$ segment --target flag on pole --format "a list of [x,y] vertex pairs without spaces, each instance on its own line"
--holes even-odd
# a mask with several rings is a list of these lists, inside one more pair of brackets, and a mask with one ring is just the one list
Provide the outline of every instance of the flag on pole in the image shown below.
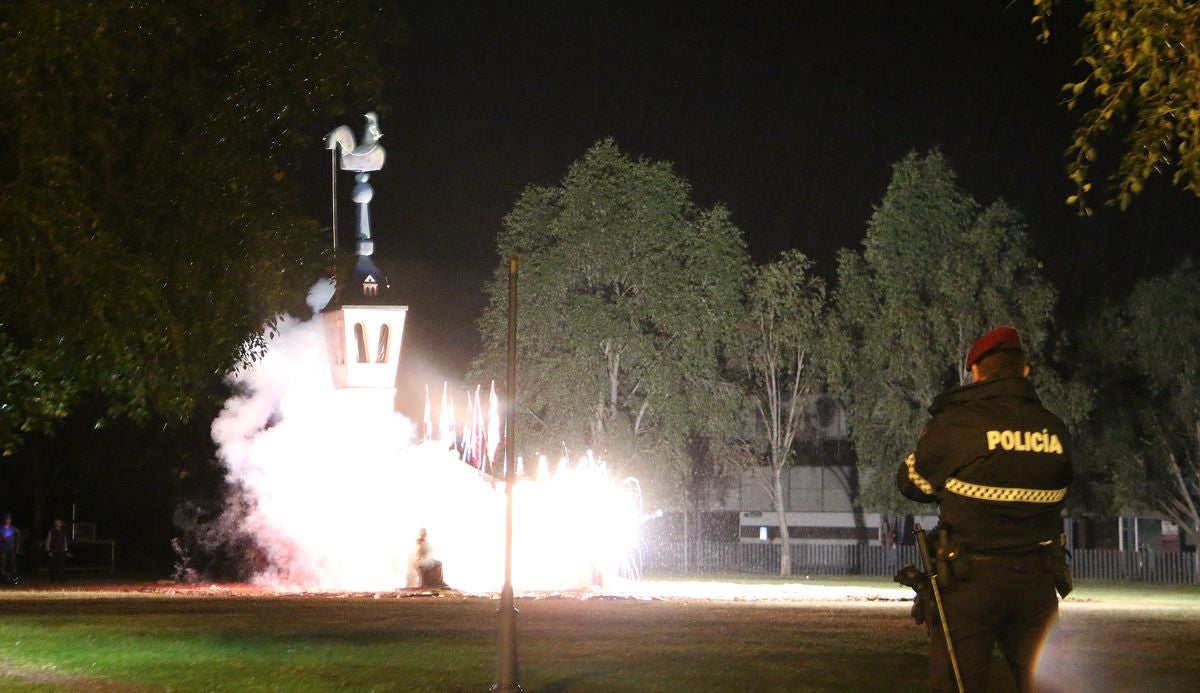
[[462,441],[461,458],[463,461],[474,466],[475,462],[473,455],[473,450],[472,439],[474,432],[474,404],[469,389],[466,394],[467,400],[467,413],[463,431]]
[[485,451],[484,442],[486,431],[484,426],[483,409],[481,398],[481,386],[477,385],[475,396],[475,400],[474,416],[472,425],[473,429],[472,440],[473,456],[481,472],[485,470]]
[[494,379],[490,387],[487,433],[487,457],[493,469],[495,468],[496,457],[496,453],[501,441],[500,424],[500,417],[498,399],[496,392]]
[[424,387],[425,392],[423,420],[423,436],[425,440],[432,440],[434,434],[431,410],[431,404],[428,383]]
[[448,389],[448,384],[444,382],[439,421],[441,441],[451,449],[456,449],[455,431],[452,396]]

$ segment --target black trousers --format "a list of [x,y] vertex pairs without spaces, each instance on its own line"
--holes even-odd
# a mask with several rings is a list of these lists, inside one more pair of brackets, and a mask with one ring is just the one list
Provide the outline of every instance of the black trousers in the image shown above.
[[[1040,551],[1020,556],[990,556],[970,559],[970,575],[942,593],[944,608],[964,685],[966,691],[987,691],[994,646],[998,644],[1020,691],[1031,691],[1033,669],[1045,635],[1057,616],[1058,602],[1052,574],[1046,569]],[[943,632],[936,627],[931,635],[930,672],[933,691],[957,691]]]
[[0,551],[0,574],[6,577],[15,578],[17,574],[16,551],[15,550],[6,550]]
[[50,576],[52,581],[61,582],[66,582],[66,561],[67,557],[65,552],[59,553],[51,553],[49,565],[50,571]]

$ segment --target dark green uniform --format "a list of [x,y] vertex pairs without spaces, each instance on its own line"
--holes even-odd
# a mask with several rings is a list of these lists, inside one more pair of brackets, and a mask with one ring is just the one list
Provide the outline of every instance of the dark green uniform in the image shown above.
[[[915,454],[899,466],[896,483],[902,495],[919,502],[937,502],[941,508],[936,539],[944,556],[952,556],[945,571],[951,583],[943,592],[943,602],[966,691],[985,690],[994,645],[998,643],[1022,691],[1030,687],[1031,670],[1045,632],[1057,613],[1054,572],[1062,526],[1061,513],[1072,476],[1071,453],[1063,421],[1043,407],[1033,387],[1023,378],[997,378],[953,389],[939,395],[929,409],[932,417],[919,440]],[[931,640],[931,674],[935,690],[957,690],[942,633],[935,632]]]

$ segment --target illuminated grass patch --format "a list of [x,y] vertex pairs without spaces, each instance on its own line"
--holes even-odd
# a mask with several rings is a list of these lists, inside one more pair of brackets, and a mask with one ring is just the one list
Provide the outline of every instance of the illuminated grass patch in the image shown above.
[[[0,592],[0,689],[48,691],[479,691],[494,681],[496,602],[485,598],[372,598],[368,596],[222,596]],[[687,599],[660,600],[547,598],[518,600],[518,649],[523,689],[530,691],[744,691],[925,690],[924,632],[909,622],[907,601],[734,602]],[[1064,610],[1059,639],[1070,655],[1059,676],[1090,678],[1083,690],[1188,690],[1200,676],[1200,662],[1189,655],[1200,647],[1200,590],[1084,584]],[[1134,608],[1145,592],[1155,604],[1168,599],[1173,606]]]

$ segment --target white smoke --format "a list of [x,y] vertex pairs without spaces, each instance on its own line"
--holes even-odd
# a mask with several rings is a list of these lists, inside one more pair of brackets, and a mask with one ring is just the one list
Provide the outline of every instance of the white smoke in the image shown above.
[[[231,376],[236,392],[211,427],[233,493],[224,520],[252,538],[259,551],[254,582],[279,589],[377,591],[414,585],[409,561],[418,530],[426,527],[437,558],[443,561],[446,581],[455,587],[476,591],[497,591],[503,582],[504,490],[461,461],[448,444],[416,443],[416,425],[394,411],[392,389],[335,389],[321,318],[302,322],[285,315],[263,359]],[[514,488],[524,505],[515,518],[514,586],[524,589],[563,589],[585,586],[597,571],[611,576],[637,524],[629,498],[591,469],[585,477],[555,481],[566,493],[555,492],[549,482],[522,482]],[[309,303],[316,313],[329,299],[333,287],[325,281],[309,292]],[[625,547],[613,550],[614,538]]]

